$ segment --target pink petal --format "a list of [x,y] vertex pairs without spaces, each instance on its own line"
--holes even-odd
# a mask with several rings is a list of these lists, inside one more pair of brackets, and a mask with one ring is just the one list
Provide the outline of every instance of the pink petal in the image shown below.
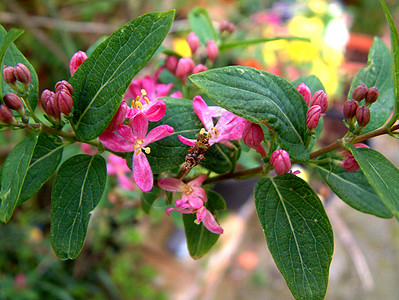
[[155,87],[155,98],[163,97],[168,96],[168,95],[170,91],[173,87],[173,83],[169,83],[171,84],[156,84]]
[[206,213],[207,211],[204,205],[203,207],[199,208],[196,213],[196,217],[198,222],[199,222],[203,221],[206,216]]
[[203,207],[203,201],[195,195],[194,194],[190,194],[189,196],[188,194],[189,199],[188,204],[189,202],[189,208],[194,209],[198,209],[202,207]]
[[147,159],[144,153],[141,150],[141,152],[137,154],[133,153],[133,176],[136,183],[140,189],[144,192],[148,192],[152,189],[153,185],[153,176],[151,168]]
[[135,115],[133,119],[130,120],[129,125],[131,125],[133,131],[133,135],[137,138],[136,139],[140,140],[144,139],[147,133],[148,129],[148,119],[144,113],[140,112]]
[[182,94],[181,91],[176,91],[176,92],[171,94],[170,97],[177,98],[182,98]]
[[149,103],[151,104],[145,105],[143,107],[142,112],[145,113],[149,121],[154,122],[159,121],[165,115],[166,111],[166,104],[161,100],[157,100],[159,101],[153,101]]
[[224,231],[222,227],[217,223],[213,215],[207,210],[206,211],[206,215],[202,222],[207,229],[211,232],[217,234],[222,234]]
[[100,140],[104,146],[113,151],[118,152],[130,152],[134,151],[134,145],[130,142],[129,141],[113,132],[108,131],[104,131],[99,137]]
[[200,187],[203,183],[206,180],[207,176],[206,174],[203,174],[199,176],[188,183],[189,186],[196,186]]
[[174,132],[174,128],[168,125],[161,125],[152,129],[144,139],[144,144],[143,142],[142,147],[144,147],[155,141],[159,140],[168,136]]
[[136,137],[134,137],[131,127],[126,125],[122,125],[117,129],[117,133],[122,137],[129,141],[130,143],[134,144],[136,141]]
[[125,119],[128,108],[127,104],[123,99],[120,105],[113,118],[109,124],[107,128],[107,130],[112,131],[116,130],[119,126],[123,124]]
[[201,96],[195,96],[194,100],[193,101],[193,108],[198,117],[204,125],[206,130],[210,131],[213,126],[214,128],[211,111],[210,112],[208,106],[204,101]]
[[184,137],[180,135],[178,135],[179,140],[184,144],[188,145],[189,146],[194,146],[196,145],[196,141],[198,140],[194,139],[189,139]]
[[207,202],[207,197],[206,193],[204,189],[200,187],[194,187],[196,186],[192,187],[193,191],[194,194],[200,198],[203,202]]
[[172,192],[179,192],[180,190],[180,186],[184,184],[181,180],[174,178],[165,177],[158,180],[158,185],[163,189]]
[[220,117],[225,111],[226,113],[226,109],[223,108],[218,106],[209,106],[208,109],[209,109],[209,113],[210,113],[212,117]]

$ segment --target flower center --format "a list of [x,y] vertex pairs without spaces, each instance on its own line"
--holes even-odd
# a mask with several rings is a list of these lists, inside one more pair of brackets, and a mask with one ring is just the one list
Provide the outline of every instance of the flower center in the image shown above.
[[135,150],[134,152],[137,156],[143,149],[145,153],[148,154],[150,153],[150,148],[148,147],[142,148],[141,144],[145,143],[144,142],[144,139],[140,140],[138,140],[136,141],[134,146],[133,146]]
[[141,91],[141,95],[138,95],[135,100],[132,101],[132,107],[136,108],[137,109],[142,109],[143,107],[143,102],[142,100],[144,99],[146,104],[148,105],[150,102],[149,98],[147,97],[147,93],[145,89],[142,89]]
[[191,194],[193,191],[192,187],[186,184],[184,184],[180,187],[180,191],[185,194]]

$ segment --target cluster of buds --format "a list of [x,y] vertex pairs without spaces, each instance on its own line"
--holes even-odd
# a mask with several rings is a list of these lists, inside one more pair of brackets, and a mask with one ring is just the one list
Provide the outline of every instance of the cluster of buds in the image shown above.
[[68,116],[71,112],[73,104],[73,97],[72,99],[73,88],[67,81],[63,80],[56,83],[55,88],[55,93],[47,89],[43,91],[40,98],[42,106],[47,115],[54,119],[58,125],[61,120],[61,114]]
[[18,93],[25,94],[23,93],[28,92],[30,86],[31,80],[31,74],[29,70],[24,64],[20,63],[13,67],[11,66],[5,66],[3,69],[3,78],[6,83],[13,89]]
[[317,127],[319,123],[320,117],[324,116],[324,114],[327,110],[328,106],[328,99],[326,94],[323,90],[319,90],[315,92],[312,97],[310,88],[303,83],[300,83],[297,87],[297,89],[304,99],[309,108],[306,115],[306,124],[309,130],[312,131]]
[[206,66],[202,64],[195,65],[195,63],[191,58],[185,57],[179,58],[175,56],[168,56],[165,61],[165,68],[170,72],[185,83],[186,83],[187,79],[187,77],[191,74],[195,74],[207,70]]
[[357,122],[359,129],[363,128],[369,123],[370,119],[370,111],[369,107],[378,99],[379,93],[378,89],[375,87],[368,88],[365,84],[361,84],[354,89],[352,93],[352,99],[346,101],[344,104],[343,112],[345,116],[347,123],[349,127],[349,131],[353,132],[356,128],[355,123]]
[[1,105],[0,120],[7,124],[13,124],[17,123],[15,119],[11,110],[16,110],[21,117],[21,118],[24,123],[28,123],[28,118],[26,115],[25,111],[25,107],[23,101],[20,97],[13,93],[7,93],[3,98],[4,104]]
[[235,30],[235,25],[232,23],[226,20],[224,20],[220,23],[219,27],[219,31],[222,35],[223,32],[225,32],[229,34],[233,33]]

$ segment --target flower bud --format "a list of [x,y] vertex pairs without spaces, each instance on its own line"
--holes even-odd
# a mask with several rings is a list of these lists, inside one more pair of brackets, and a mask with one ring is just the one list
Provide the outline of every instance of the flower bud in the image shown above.
[[5,105],[11,109],[18,111],[19,114],[23,115],[24,113],[24,105],[22,99],[15,94],[13,93],[7,93],[3,98]]
[[16,123],[16,121],[10,108],[3,104],[0,104],[0,121],[2,121],[7,124],[12,124]]
[[166,69],[172,73],[173,74],[175,74],[176,68],[179,60],[178,57],[174,56],[167,56],[167,58],[165,60],[165,65]]
[[270,164],[274,167],[277,174],[281,175],[290,171],[291,167],[291,163],[289,155],[287,151],[283,150],[277,150],[272,153],[272,154],[270,158]]
[[12,85],[14,85],[16,81],[16,78],[14,74],[14,67],[10,66],[5,66],[3,69],[3,78],[6,83]]
[[56,92],[62,89],[66,89],[72,96],[73,92],[73,88],[71,84],[65,80],[64,80],[57,82],[55,86],[55,90]]
[[60,113],[63,113],[66,117],[70,114],[73,104],[73,100],[72,96],[67,89],[60,89],[55,93],[53,102],[54,104],[58,109]]
[[195,66],[192,72],[194,74],[202,72],[207,70],[207,67],[206,66],[202,64],[197,64],[199,65]]
[[364,105],[360,106],[359,106],[356,111],[356,117],[358,124],[360,127],[364,127],[369,123],[370,119],[370,111],[368,107]]
[[266,157],[266,153],[264,148],[261,144],[261,143],[264,139],[264,134],[262,129],[260,125],[250,122],[244,126],[242,137],[245,144],[259,152],[263,157]]
[[309,130],[313,130],[314,129],[318,126],[319,120],[321,116],[321,107],[318,105],[314,105],[310,107],[306,115],[306,124]]
[[346,119],[349,120],[353,119],[356,115],[356,112],[359,106],[358,102],[356,100],[352,99],[351,100],[347,100],[344,104],[343,111],[344,114]]
[[311,91],[309,87],[304,83],[300,83],[297,87],[297,89],[299,92],[303,97],[305,101],[308,106],[310,105],[311,97]]
[[214,40],[210,40],[207,42],[206,49],[206,53],[208,58],[213,62],[217,59],[219,52],[218,46]]
[[18,63],[14,68],[14,75],[17,80],[26,85],[29,85],[31,81],[31,74],[29,70],[24,64],[20,63]]
[[225,31],[231,33],[233,33],[235,30],[235,25],[232,23],[226,20],[223,20],[220,24],[219,28],[219,32],[221,33]]
[[55,95],[55,93],[51,91],[46,89],[42,93],[40,98],[42,106],[44,110],[48,115],[53,117],[58,120],[60,120],[60,112],[58,107],[55,103],[54,99]]
[[321,113],[325,113],[328,107],[328,101],[326,93],[322,90],[318,90],[320,91],[315,92],[312,97],[311,99],[310,106],[319,105],[321,108]]
[[82,63],[88,58],[86,53],[83,51],[77,51],[72,57],[70,61],[70,70],[71,76],[72,76]]
[[360,168],[356,160],[353,155],[349,155],[345,160],[338,163],[338,165],[345,169],[346,171],[350,172],[354,172],[358,170]]
[[376,87],[372,87],[367,90],[367,92],[365,102],[365,104],[369,106],[377,100],[379,96],[379,91]]
[[128,106],[124,99],[122,101],[118,109],[113,118],[106,129],[106,130],[113,131],[117,129],[121,124],[122,126],[126,117],[127,109],[128,111]]
[[195,64],[193,60],[189,58],[185,57],[179,59],[176,69],[176,76],[184,82],[186,82],[186,77],[190,74],[191,74],[194,68]]
[[361,84],[354,89],[352,93],[352,98],[357,101],[359,102],[365,98],[368,90],[367,86],[365,84]]
[[194,56],[200,44],[199,43],[199,39],[197,35],[193,32],[190,32],[187,37],[187,42],[191,50],[192,55]]

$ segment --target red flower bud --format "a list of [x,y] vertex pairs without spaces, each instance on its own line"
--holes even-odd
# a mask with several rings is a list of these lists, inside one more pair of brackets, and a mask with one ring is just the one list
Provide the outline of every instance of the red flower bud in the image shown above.
[[13,93],[7,93],[3,98],[5,104],[11,109],[18,111],[18,113],[23,114],[24,114],[24,105],[22,99],[15,94]]
[[14,68],[14,75],[17,80],[26,85],[30,84],[31,80],[31,74],[29,70],[24,64],[20,63],[18,63]]
[[244,127],[242,137],[245,144],[250,147],[256,150],[257,151],[265,158],[266,154],[264,147],[260,144],[264,139],[264,134],[262,128],[259,124],[254,124],[256,123],[248,122]]
[[219,32],[221,33],[225,31],[231,33],[233,33],[235,30],[235,25],[232,23],[226,20],[223,20],[220,24],[219,28]]
[[359,102],[365,98],[368,90],[367,86],[365,84],[361,84],[354,89],[352,93],[352,98],[357,101]]
[[349,155],[344,161],[339,162],[339,166],[340,166],[346,170],[346,171],[350,172],[354,172],[358,170],[360,168],[356,160],[353,155]]
[[12,124],[16,123],[16,121],[10,108],[3,104],[0,104],[0,121],[2,121],[7,124]]
[[190,32],[187,37],[187,42],[191,50],[192,55],[196,55],[195,54],[200,44],[199,43],[199,39],[197,35],[193,32]]
[[60,113],[59,109],[54,100],[55,95],[52,91],[45,89],[42,93],[40,98],[42,106],[45,112],[49,115],[53,117],[58,120],[60,120]]
[[283,150],[277,150],[272,153],[272,154],[270,158],[270,164],[274,167],[277,174],[281,175],[290,171],[291,167],[291,163],[289,155],[287,151]]
[[348,100],[344,103],[343,112],[347,120],[351,120],[352,119],[356,116],[356,112],[359,106],[358,102],[356,100],[352,99],[350,100]]
[[319,105],[321,108],[321,113],[325,113],[328,107],[328,101],[326,93],[322,90],[318,90],[320,91],[315,92],[312,97],[311,99],[310,106],[317,105]]
[[184,57],[180,59],[179,60],[176,69],[176,76],[182,80],[184,82],[186,81],[186,77],[190,74],[191,74],[194,68],[195,64],[193,60],[190,58]]
[[16,78],[14,74],[14,67],[10,66],[5,66],[3,69],[3,78],[6,83],[11,85],[15,84],[16,80]]
[[56,92],[62,89],[66,89],[72,96],[73,92],[73,88],[71,84],[65,80],[61,80],[63,81],[58,81],[55,86],[55,90]]
[[309,87],[304,83],[300,83],[297,87],[297,89],[299,92],[303,97],[305,101],[308,106],[310,105],[311,97],[311,91]]
[[53,102],[55,106],[57,106],[58,109],[60,113],[63,113],[66,117],[70,114],[73,104],[73,100],[72,96],[67,89],[60,89],[55,93]]
[[313,130],[314,129],[318,126],[319,120],[321,116],[321,107],[318,105],[314,105],[310,107],[306,115],[306,124],[309,130]]
[[214,40],[210,40],[207,42],[206,49],[207,56],[213,63],[217,59],[219,52],[218,46]]
[[195,66],[192,72],[194,74],[202,72],[207,70],[207,67],[206,66],[202,64],[197,64],[199,65]]
[[123,99],[118,109],[110,123],[106,129],[106,130],[113,131],[117,129],[120,125],[123,125],[124,121],[125,120],[128,107],[126,102]]
[[165,65],[166,69],[172,73],[173,74],[175,74],[176,68],[179,60],[178,57],[174,56],[168,56],[165,60]]
[[370,111],[368,107],[364,105],[360,106],[359,106],[356,111],[356,118],[359,125],[359,126],[364,127],[369,123],[370,119]]
[[372,87],[368,89],[366,97],[365,102],[366,105],[370,105],[376,101],[378,99],[379,95],[379,91],[376,87]]
[[70,70],[71,76],[72,76],[82,63],[88,58],[86,53],[83,51],[77,51],[72,57],[70,61]]

